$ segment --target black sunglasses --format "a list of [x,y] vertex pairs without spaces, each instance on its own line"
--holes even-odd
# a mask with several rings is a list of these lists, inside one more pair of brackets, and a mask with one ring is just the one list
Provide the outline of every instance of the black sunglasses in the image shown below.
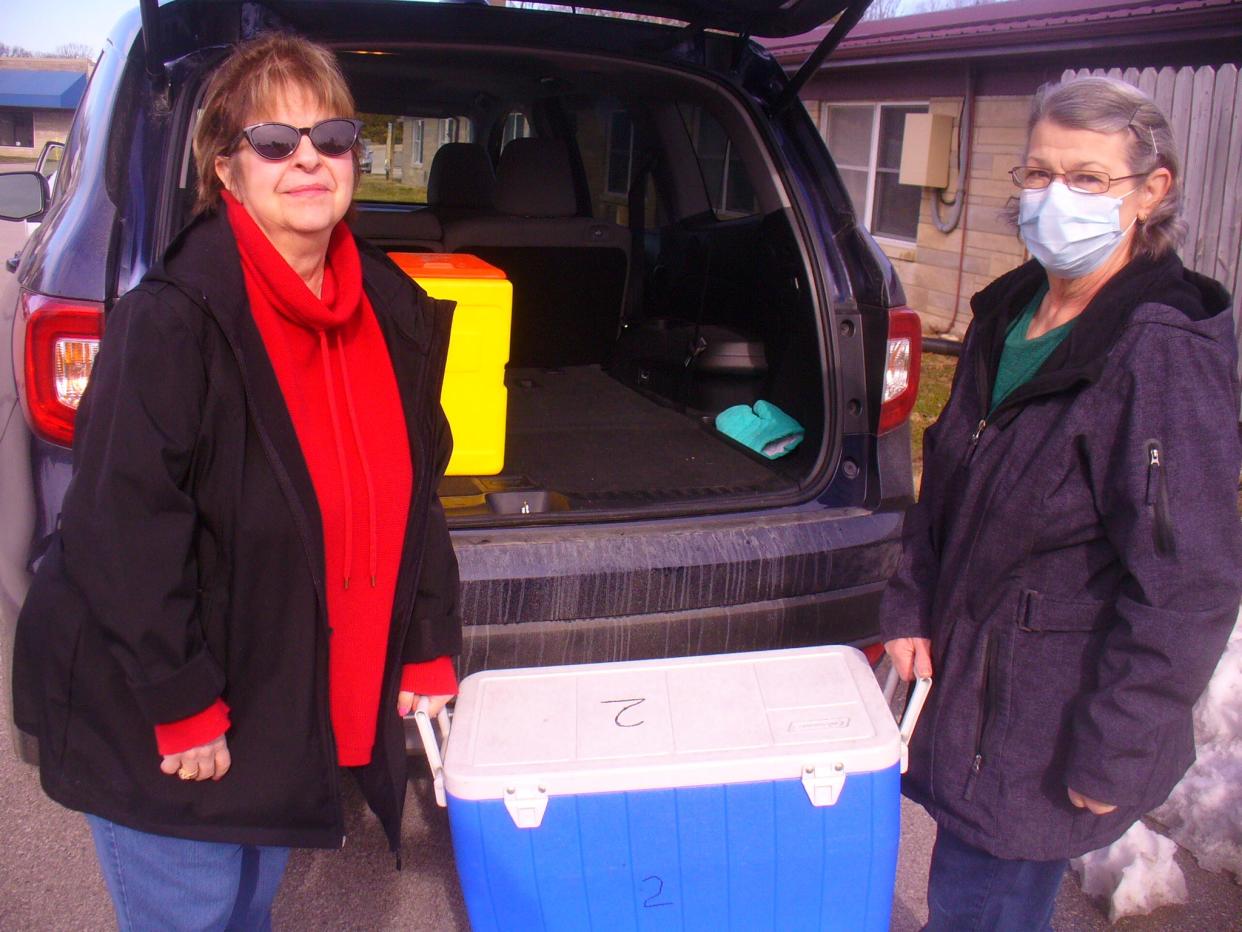
[[303,135],[308,136],[315,149],[323,155],[333,157],[343,155],[351,150],[357,141],[362,125],[360,120],[341,118],[332,118],[320,122],[310,127],[295,127],[285,123],[269,122],[255,124],[242,129],[234,144],[239,145],[243,137],[249,142],[255,153],[265,160],[279,161],[289,158],[296,150]]

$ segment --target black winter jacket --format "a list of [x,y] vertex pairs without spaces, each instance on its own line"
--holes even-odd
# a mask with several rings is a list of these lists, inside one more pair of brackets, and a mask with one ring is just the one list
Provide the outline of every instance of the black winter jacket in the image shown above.
[[[936,681],[913,739],[904,790],[960,838],[999,857],[1044,860],[1071,857],[1113,842],[1142,814],[1162,802],[1194,758],[1191,707],[1209,679],[1238,613],[1242,566],[1242,532],[1235,503],[1239,463],[1236,351],[1229,298],[1216,283],[1185,270],[1175,256],[1159,262],[1135,260],[1107,282],[1039,372],[989,415],[989,401],[1006,330],[1045,279],[1034,261],[1002,277],[973,298],[974,317],[946,408],[925,439],[925,469],[920,500],[907,515],[901,564],[881,602],[884,637],[930,637]],[[1066,786],[1119,808],[1102,817],[1071,806]]]
[[[105,336],[76,422],[75,473],[64,501],[60,527],[40,565],[19,619],[13,678],[18,726],[39,738],[41,778],[47,794],[64,805],[147,832],[199,840],[307,847],[338,847],[344,839],[337,759],[328,710],[328,648],[322,531],[316,496],[283,396],[249,309],[238,252],[227,220],[221,212],[193,223],[137,288],[122,297],[107,317]],[[404,424],[413,458],[414,484],[395,596],[373,759],[355,775],[396,848],[407,780],[404,736],[395,707],[402,663],[460,653],[456,561],[435,490],[451,452],[451,436],[439,402],[453,302],[433,301],[383,255],[360,242],[364,285],[388,347],[406,416]],[[219,698],[231,707],[231,771],[219,782],[184,782],[161,773],[152,725],[187,717]]]

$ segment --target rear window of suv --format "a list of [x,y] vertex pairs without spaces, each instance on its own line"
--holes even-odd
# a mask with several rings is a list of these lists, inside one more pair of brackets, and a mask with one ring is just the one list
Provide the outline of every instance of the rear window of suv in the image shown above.
[[382,114],[361,112],[357,115],[363,122],[361,138],[363,148],[362,171],[355,200],[418,205],[426,204],[428,174],[436,151],[446,143],[475,141],[475,122],[466,116],[432,116],[413,114]]

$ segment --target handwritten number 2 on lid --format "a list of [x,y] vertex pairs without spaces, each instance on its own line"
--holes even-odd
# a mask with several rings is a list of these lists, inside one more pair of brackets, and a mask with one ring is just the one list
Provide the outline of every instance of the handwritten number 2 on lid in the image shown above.
[[637,727],[645,723],[645,719],[629,722],[622,722],[622,717],[628,712],[644,702],[646,698],[627,698],[625,699],[602,700],[600,704],[624,704],[614,717],[614,722],[618,727],[627,728]]
[[664,882],[662,878],[656,875],[651,875],[643,878],[643,884],[654,883],[655,889],[643,902],[644,908],[653,908],[674,905],[672,901],[665,900],[659,901],[664,889]]

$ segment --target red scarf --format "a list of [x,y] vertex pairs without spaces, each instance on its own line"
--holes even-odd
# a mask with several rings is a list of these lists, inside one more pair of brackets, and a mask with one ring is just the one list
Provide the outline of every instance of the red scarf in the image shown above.
[[225,191],[224,198],[241,257],[250,306],[287,405],[312,480],[322,518],[330,642],[330,710],[341,765],[363,765],[371,759],[391,615],[413,481],[404,412],[386,344],[363,287],[359,254],[352,234],[343,221],[334,228],[328,247],[321,293],[317,298],[279,253],[243,206]]

